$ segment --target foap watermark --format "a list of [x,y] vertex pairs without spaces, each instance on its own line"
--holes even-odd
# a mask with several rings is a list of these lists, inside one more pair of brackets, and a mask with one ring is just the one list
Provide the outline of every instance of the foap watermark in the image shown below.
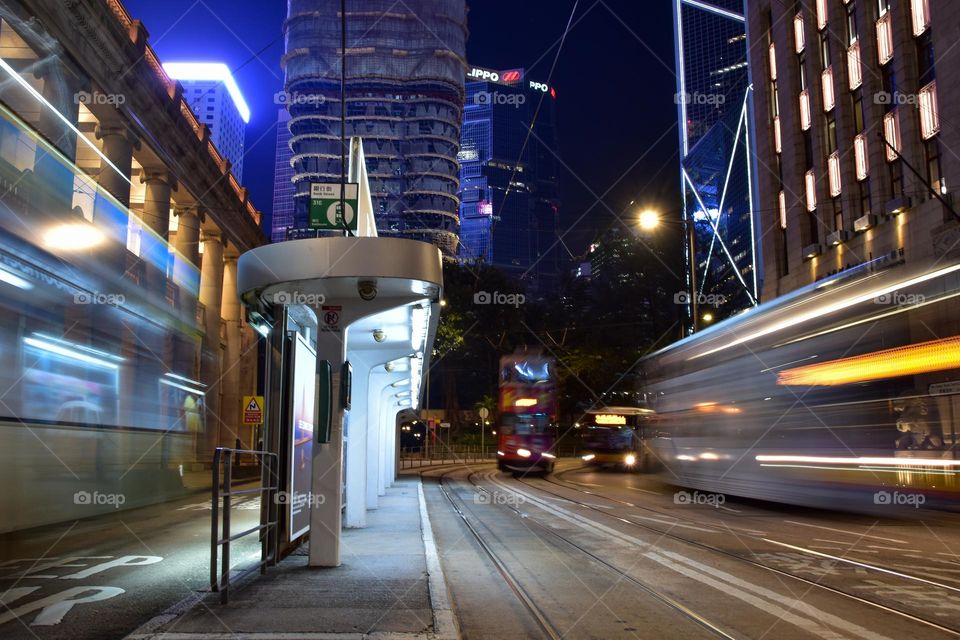
[[321,305],[325,303],[325,294],[303,292],[294,290],[295,291],[278,291],[273,294],[272,298],[273,304],[292,305]]
[[897,91],[891,92],[881,91],[874,94],[874,103],[880,105],[915,105],[919,104],[919,98],[918,94],[904,93]]
[[508,305],[518,307],[526,302],[525,295],[520,293],[512,293],[508,294],[495,291],[493,292],[479,291],[474,294],[474,304],[481,305]]
[[873,501],[875,505],[888,506],[910,506],[917,508],[926,503],[926,496],[921,493],[916,493],[896,491],[891,492],[885,491],[879,491],[873,494]]
[[703,505],[710,506],[717,508],[725,504],[726,498],[724,494],[711,493],[696,491],[689,492],[681,490],[674,493],[674,503],[678,505]]
[[325,103],[326,99],[322,94],[305,93],[281,91],[274,93],[274,103],[278,105],[321,105]]
[[324,494],[314,494],[311,492],[294,492],[292,493],[281,491],[274,495],[274,502],[278,505],[290,505],[296,508],[301,508],[306,506],[315,507],[325,504],[326,498]]
[[492,491],[478,490],[474,495],[473,500],[474,504],[483,505],[503,505],[515,507],[525,504],[526,500],[522,495],[512,492]]
[[911,306],[925,303],[925,297],[921,294],[907,294],[896,291],[876,296],[873,300],[874,304],[882,305],[903,306]]
[[109,105],[116,106],[123,105],[126,101],[125,95],[121,94],[104,93],[96,91],[92,92],[80,91],[74,94],[74,103],[88,105]]
[[[727,300],[725,296],[721,294],[707,294],[699,293],[697,296],[697,304],[703,306],[719,306],[725,304]],[[688,305],[692,302],[693,298],[692,294],[687,291],[681,291],[674,294],[674,303],[680,305]]]
[[122,294],[115,294],[95,292],[83,292],[74,294],[74,304],[83,305],[107,305],[118,306],[125,303],[125,296]]
[[474,95],[474,104],[479,105],[508,105],[518,107],[526,103],[527,97],[521,93],[506,93],[495,91],[493,92],[479,92]]
[[88,506],[102,506],[107,505],[112,506],[118,510],[126,501],[125,495],[121,493],[102,493],[98,491],[89,492],[81,490],[76,492],[73,497],[74,504]]
[[687,92],[681,92],[674,95],[675,104],[720,106],[725,103],[726,97],[724,94],[715,93]]

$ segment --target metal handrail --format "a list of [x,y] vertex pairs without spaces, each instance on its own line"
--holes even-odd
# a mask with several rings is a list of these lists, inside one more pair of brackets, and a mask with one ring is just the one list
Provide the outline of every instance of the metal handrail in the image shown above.
[[[279,489],[277,454],[265,451],[217,447],[214,453],[212,471],[210,585],[212,591],[221,593],[221,603],[228,603],[231,579],[230,562],[230,543],[253,533],[260,533],[261,551],[261,561],[237,575],[235,579],[240,579],[257,570],[264,575],[267,566],[275,566],[278,558],[278,522],[276,494]],[[232,497],[259,493],[261,500],[261,524],[230,535]],[[261,464],[261,482],[259,487],[251,489],[232,489],[233,462],[239,454],[250,454],[258,457]],[[274,482],[266,483],[266,478],[274,478]],[[222,485],[220,474],[223,466]],[[221,519],[221,499],[222,503],[222,524]],[[221,524],[223,534],[220,538]],[[217,552],[221,550],[219,560]]]

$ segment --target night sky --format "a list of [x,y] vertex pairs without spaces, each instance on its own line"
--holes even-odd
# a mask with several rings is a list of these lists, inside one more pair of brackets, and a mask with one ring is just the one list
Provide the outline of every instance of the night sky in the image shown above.
[[[674,64],[671,3],[667,0],[581,0],[552,77],[550,71],[557,54],[557,46],[574,5],[573,0],[475,0],[470,3],[468,53],[469,64],[498,69],[526,67],[529,79],[547,81],[557,89],[561,168],[562,229],[572,229],[565,241],[574,253],[581,253],[595,230],[608,226],[613,218],[611,210],[625,219],[635,208],[628,205],[631,200],[668,209],[677,208],[679,196]],[[277,110],[273,95],[282,89],[283,75],[278,62],[284,50],[281,30],[287,3],[276,0],[125,0],[130,15],[144,22],[155,50],[163,61],[222,61],[232,70],[253,114],[247,127],[243,182],[250,190],[254,202],[268,217],[271,209]]]

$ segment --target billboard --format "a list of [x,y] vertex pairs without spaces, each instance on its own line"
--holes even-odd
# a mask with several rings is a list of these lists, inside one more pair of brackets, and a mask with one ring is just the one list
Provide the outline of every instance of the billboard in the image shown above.
[[293,349],[291,392],[289,399],[291,435],[290,494],[286,504],[288,511],[290,539],[294,539],[309,531],[312,481],[312,447],[316,417],[316,354],[304,337],[298,333],[292,335]]

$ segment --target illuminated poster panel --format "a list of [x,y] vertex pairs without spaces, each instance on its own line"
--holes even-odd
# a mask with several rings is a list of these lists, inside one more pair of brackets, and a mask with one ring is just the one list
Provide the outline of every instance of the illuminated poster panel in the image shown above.
[[316,354],[301,334],[296,333],[293,342],[292,382],[291,386],[290,409],[292,436],[290,440],[292,449],[291,456],[290,498],[287,503],[289,522],[290,540],[294,539],[309,531],[310,525],[310,512],[312,444],[314,432],[316,405]]

